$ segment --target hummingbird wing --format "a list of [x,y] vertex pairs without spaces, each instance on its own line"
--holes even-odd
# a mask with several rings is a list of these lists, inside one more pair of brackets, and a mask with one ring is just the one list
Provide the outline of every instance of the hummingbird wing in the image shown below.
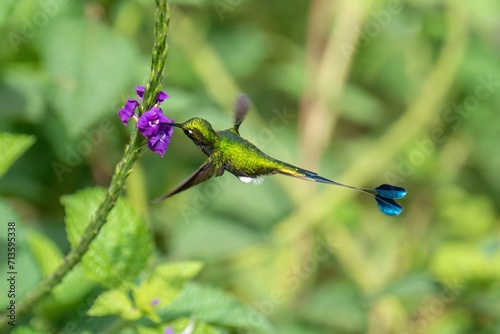
[[245,94],[241,93],[243,94],[239,94],[235,102],[234,108],[235,116],[234,124],[233,128],[239,135],[239,127],[240,125],[243,121],[250,107],[250,101],[249,97]]
[[213,153],[196,171],[173,190],[166,194],[153,200],[153,203],[157,203],[163,200],[187,189],[191,187],[201,183],[209,179],[214,176],[221,176],[224,172],[224,168],[220,160],[220,155],[217,153]]

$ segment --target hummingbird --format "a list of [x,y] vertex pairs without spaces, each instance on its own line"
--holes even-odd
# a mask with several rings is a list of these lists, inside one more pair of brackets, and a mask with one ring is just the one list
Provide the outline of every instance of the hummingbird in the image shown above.
[[250,142],[240,136],[239,129],[250,107],[250,100],[245,94],[241,94],[237,97],[234,109],[234,123],[231,128],[220,131],[215,131],[207,120],[198,117],[192,118],[183,123],[170,123],[170,125],[181,129],[201,150],[208,158],[196,171],[173,190],[152,201],[156,203],[203,182],[211,178],[221,176],[225,170],[236,176],[241,182],[260,184],[264,176],[279,174],[315,182],[340,186],[353,189],[373,197],[377,204],[380,211],[389,216],[397,216],[403,211],[403,207],[394,200],[402,198],[407,194],[404,188],[387,184],[383,184],[375,188],[363,188],[344,184],[324,178],[316,173],[273,158],[266,154]]

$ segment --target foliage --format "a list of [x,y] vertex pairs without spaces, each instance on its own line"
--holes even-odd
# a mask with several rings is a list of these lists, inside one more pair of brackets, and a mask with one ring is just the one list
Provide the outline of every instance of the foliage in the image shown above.
[[[145,151],[129,176],[126,195],[120,198],[86,255],[28,318],[19,319],[14,333],[162,333],[169,326],[178,334],[195,322],[194,333],[496,333],[500,331],[500,201],[500,155],[496,153],[500,135],[495,113],[500,107],[500,80],[498,32],[499,3],[495,1],[315,1],[291,2],[177,0],[170,27],[170,46],[163,89],[171,96],[162,106],[166,116],[181,122],[198,115],[209,120],[216,129],[228,128],[232,120],[231,107],[237,94],[244,91],[252,100],[252,109],[239,131],[268,154],[341,182],[365,186],[392,183],[408,188],[404,214],[396,218],[382,216],[370,201],[347,190],[277,176],[269,177],[260,187],[247,186],[226,174],[156,205],[149,201],[175,187],[206,159],[182,132],[176,130],[164,159]],[[154,1],[136,0],[81,1],[8,1],[0,1],[0,97],[2,104],[0,115],[0,244],[6,244],[6,223],[16,221],[17,301],[21,300],[62,263],[65,254],[75,247],[110,182],[133,125],[124,128],[116,114],[137,85],[145,85],[150,66],[154,23]],[[6,256],[0,256],[0,268],[5,268]],[[9,301],[2,297],[0,305],[4,310]]]

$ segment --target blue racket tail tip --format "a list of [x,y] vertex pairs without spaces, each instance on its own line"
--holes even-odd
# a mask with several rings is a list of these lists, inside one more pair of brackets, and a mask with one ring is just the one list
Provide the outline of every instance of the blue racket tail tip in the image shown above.
[[403,210],[404,210],[403,207],[391,198],[384,197],[380,195],[373,195],[381,212],[387,215],[392,216],[396,216],[400,215]]
[[383,184],[373,189],[377,194],[384,198],[389,199],[400,199],[404,197],[407,193],[406,189],[401,187],[391,185],[387,184]]

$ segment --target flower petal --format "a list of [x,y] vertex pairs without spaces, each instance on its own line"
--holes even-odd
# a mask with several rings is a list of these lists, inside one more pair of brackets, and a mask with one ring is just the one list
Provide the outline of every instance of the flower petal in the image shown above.
[[160,117],[162,116],[166,118],[161,112],[161,108],[152,108],[144,113],[139,119],[137,125],[139,132],[144,136],[149,138],[157,133],[160,122]]
[[136,100],[128,99],[124,107],[118,111],[118,114],[121,120],[124,125],[128,125],[128,122],[130,118],[134,115],[135,110],[139,104]]
[[167,124],[172,122],[163,114],[161,109],[154,107],[143,114],[139,119],[138,124],[138,128],[141,133],[146,137],[150,137],[156,134],[161,124]]
[[159,132],[164,133],[168,138],[169,143],[170,141],[170,140],[172,136],[174,128],[174,127],[169,124],[174,122],[174,120],[172,119],[165,118],[167,119],[167,122],[160,124]]
[[159,130],[157,134],[149,138],[148,143],[148,148],[163,157],[163,156],[167,149],[170,143],[173,131],[173,127],[167,124],[160,124]]
[[144,95],[145,89],[145,87],[141,86],[136,86],[136,91],[138,98],[142,100]]
[[156,103],[160,103],[161,104],[165,99],[169,98],[169,95],[166,93],[162,91],[160,91],[157,97],[156,102]]

